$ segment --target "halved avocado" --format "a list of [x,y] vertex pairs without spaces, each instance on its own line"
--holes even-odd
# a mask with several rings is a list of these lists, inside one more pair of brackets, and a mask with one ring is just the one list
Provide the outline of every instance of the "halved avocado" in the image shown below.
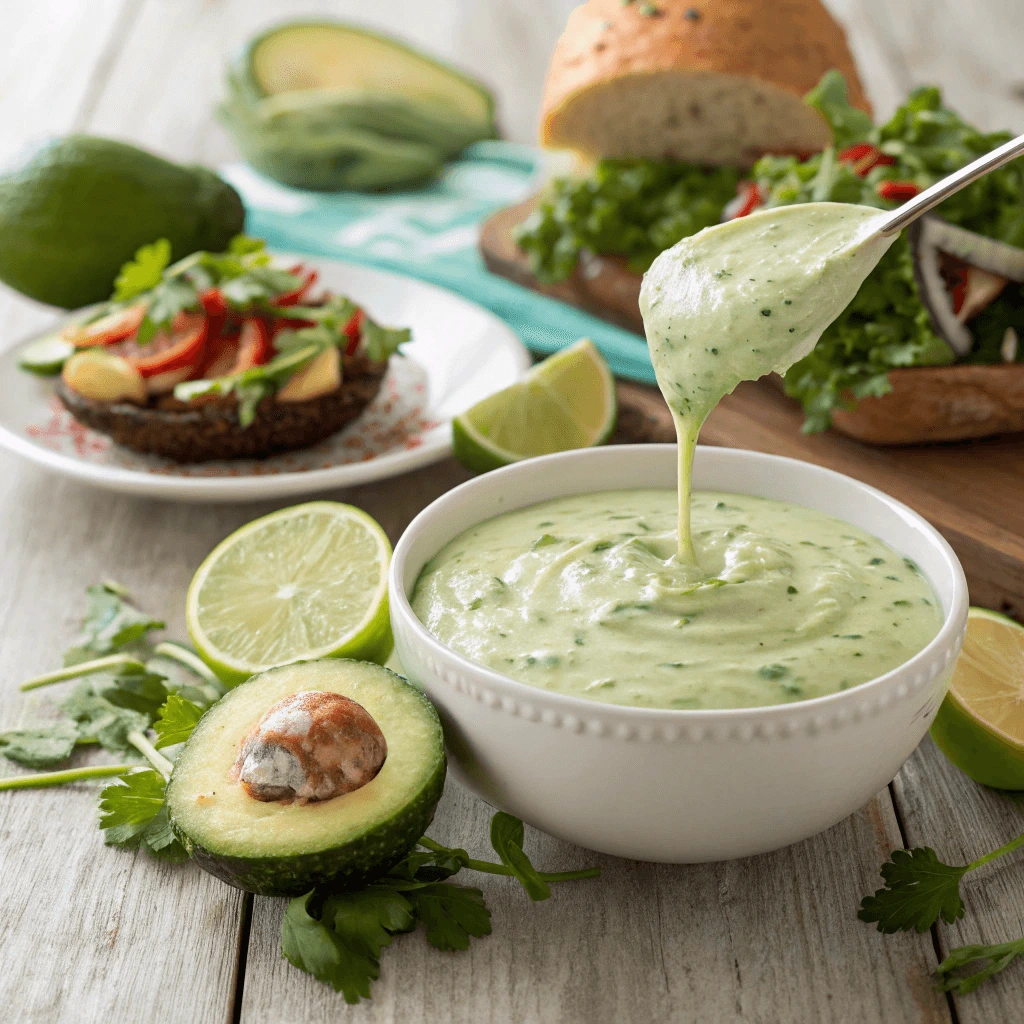
[[[234,688],[206,713],[179,754],[167,790],[167,804],[174,832],[200,866],[235,887],[263,895],[297,895],[328,881],[342,888],[357,887],[385,873],[411,850],[428,826],[444,787],[446,764],[441,726],[436,711],[421,691],[390,671],[369,662],[330,659],[273,669]],[[358,703],[375,720],[387,743],[387,755],[377,776],[354,791],[319,802],[263,801],[250,796],[233,771],[241,746],[269,709],[293,694],[310,691],[336,692]]]
[[488,128],[493,123],[494,101],[490,92],[479,83],[452,68],[392,38],[344,23],[323,21],[302,21],[276,26],[254,39],[243,53],[242,64],[254,99],[290,92],[315,89],[364,90],[398,95],[450,107],[467,119]]

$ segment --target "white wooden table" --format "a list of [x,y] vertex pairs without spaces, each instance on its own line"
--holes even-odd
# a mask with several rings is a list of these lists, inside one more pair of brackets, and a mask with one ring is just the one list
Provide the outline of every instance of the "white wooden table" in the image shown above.
[[[321,1022],[572,1022],[634,1024],[653,1022],[932,1022],[1001,1024],[1024,1019],[1024,963],[966,998],[938,995],[929,976],[946,949],[968,942],[998,942],[1024,934],[1024,864],[1003,862],[966,885],[967,920],[932,934],[884,937],[855,919],[859,899],[878,885],[877,868],[893,847],[930,844],[950,862],[965,862],[1024,829],[1024,802],[981,790],[952,768],[926,740],[891,786],[856,814],[821,836],[775,854],[732,863],[676,868],[601,858],[533,833],[528,840],[540,863],[553,869],[600,861],[603,878],[561,887],[547,904],[532,905],[503,878],[479,880],[493,911],[494,934],[463,954],[441,954],[417,937],[400,938],[386,954],[373,1001],[354,1007],[280,959],[278,935],[284,902],[246,896],[190,866],[167,869],[140,855],[105,850],[96,824],[94,787],[0,794],[0,915],[4,933],[0,1004],[10,1022],[317,1024]],[[234,155],[210,113],[225,56],[254,30],[278,18],[317,11],[317,6],[273,0],[4,0],[0,62],[0,160],[40,135],[78,130],[123,137],[172,156],[216,165]],[[17,681],[49,667],[76,628],[84,586],[108,576],[129,584],[145,608],[169,615],[172,635],[183,635],[182,603],[191,573],[217,540],[273,504],[214,508],[138,501],[71,485],[0,454],[0,726],[14,725],[22,707]],[[1024,130],[1024,13],[1018,0],[833,0],[845,20],[878,114],[885,115],[912,84],[938,81],[961,111],[985,127]],[[329,11],[389,27],[474,71],[497,88],[505,129],[514,139],[531,139],[543,68],[573,0],[396,0],[384,6],[334,0]],[[377,516],[394,540],[417,510],[465,476],[448,462],[391,482],[333,494]],[[431,832],[439,839],[484,854],[489,809],[451,782]],[[0,344],[6,345],[50,320],[52,313],[4,291],[0,296]]]

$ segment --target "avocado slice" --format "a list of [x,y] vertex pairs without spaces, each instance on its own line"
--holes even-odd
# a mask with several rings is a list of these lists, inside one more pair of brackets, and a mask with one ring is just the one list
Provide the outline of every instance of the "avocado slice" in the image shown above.
[[[173,829],[187,850],[203,868],[233,886],[267,896],[297,895],[329,880],[343,888],[356,887],[383,874],[410,851],[429,825],[444,785],[446,766],[441,726],[436,711],[421,691],[390,671],[370,662],[329,659],[272,669],[234,688],[204,715],[179,754],[165,796]],[[374,778],[350,792],[313,802],[256,799],[237,770],[240,752],[269,711],[293,695],[312,691],[345,696],[370,714],[386,741],[386,757]]]
[[33,299],[70,309],[108,299],[120,268],[143,245],[165,237],[171,242],[173,261],[198,250],[223,251],[244,226],[245,212],[237,192],[208,168],[173,163],[131,145],[93,136],[71,135],[41,146],[20,166],[0,176],[0,280]]

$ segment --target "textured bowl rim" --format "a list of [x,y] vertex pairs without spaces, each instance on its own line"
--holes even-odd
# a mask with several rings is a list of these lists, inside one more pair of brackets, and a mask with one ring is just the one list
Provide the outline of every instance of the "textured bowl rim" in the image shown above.
[[[614,704],[537,688],[477,663],[446,645],[429,632],[412,609],[404,581],[408,553],[419,533],[430,523],[458,505],[485,481],[504,480],[512,492],[517,477],[542,473],[556,474],[564,461],[585,458],[620,457],[624,451],[671,452],[675,459],[677,449],[675,444],[640,444],[581,449],[523,460],[466,481],[435,499],[410,522],[395,547],[389,572],[389,602],[392,616],[401,618],[401,626],[434,655],[435,660],[455,663],[464,673],[483,682],[500,695],[528,705],[547,705],[568,714],[591,718],[603,714],[636,721],[650,720],[662,725],[676,724],[735,725],[745,718],[759,721],[779,719],[798,713],[811,717],[842,711],[840,706],[875,697],[880,707],[888,704],[887,689],[917,672],[919,685],[932,680],[947,666],[952,651],[962,643],[969,605],[966,578],[958,558],[944,537],[917,512],[880,490],[839,472],[802,460],[744,449],[698,445],[697,456],[793,466],[820,475],[822,482],[838,479],[894,510],[915,526],[944,559],[953,579],[951,600],[938,633],[922,650],[890,671],[845,690],[814,698],[773,705],[717,709],[666,709]],[[533,503],[513,504],[506,511],[528,507]],[[613,490],[622,488],[595,486],[594,490]],[[563,496],[587,491],[567,491]]]

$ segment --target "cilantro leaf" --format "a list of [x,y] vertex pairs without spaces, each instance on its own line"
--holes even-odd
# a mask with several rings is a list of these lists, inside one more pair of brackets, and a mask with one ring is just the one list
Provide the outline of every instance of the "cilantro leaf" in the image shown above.
[[410,340],[411,336],[411,330],[407,328],[389,328],[377,324],[368,317],[364,317],[361,329],[361,341],[362,349],[368,359],[381,362],[385,361],[398,350],[400,345]]
[[521,820],[504,812],[497,812],[492,818],[490,832],[491,844],[503,864],[510,869],[523,886],[532,901],[546,900],[551,895],[549,886],[540,876],[523,850],[524,836],[524,827]]
[[244,256],[262,253],[265,249],[266,244],[265,240],[246,235],[243,233],[235,236],[229,241],[228,252],[236,256]]
[[146,315],[139,327],[136,336],[137,343],[144,346],[155,337],[158,332],[170,326],[175,316],[187,309],[197,306],[199,302],[198,287],[184,276],[165,277],[151,292]]
[[127,592],[117,584],[107,582],[87,588],[87,605],[81,633],[75,645],[64,653],[64,665],[71,666],[110,653],[142,638],[151,630],[164,628],[165,623],[134,607],[127,599]]
[[220,289],[223,296],[232,305],[242,307],[251,305],[258,301],[268,301],[278,296],[298,289],[303,283],[303,278],[299,275],[269,266],[249,266],[245,272],[221,284]]
[[184,698],[177,693],[170,693],[159,712],[159,716],[152,725],[158,737],[154,747],[158,749],[183,742],[189,738],[195,726],[204,714],[204,709],[190,700]]
[[0,751],[6,758],[27,768],[38,769],[53,767],[69,758],[79,737],[79,730],[75,724],[66,720],[59,720],[49,724],[31,728],[12,730],[0,733]]
[[147,728],[150,723],[150,716],[128,708],[117,706],[105,698],[104,691],[110,680],[97,677],[78,684],[60,704],[61,709],[78,724],[81,737],[94,740],[109,751],[119,753],[134,749],[127,739],[129,733]]
[[353,947],[341,941],[336,934],[319,916],[323,908],[315,890],[289,901],[282,924],[281,945],[283,955],[295,966],[342,993],[346,1002],[352,1004],[370,996],[372,982],[379,977],[380,969],[378,959],[365,948]]
[[427,941],[436,948],[445,951],[469,949],[470,937],[481,937],[491,933],[490,915],[480,890],[445,882],[421,886],[408,890],[405,894],[417,917],[425,926]]
[[951,866],[939,861],[933,848],[893,851],[890,861],[882,866],[881,873],[886,885],[862,900],[858,918],[869,923],[877,922],[877,930],[884,933],[913,930],[924,932],[940,919],[951,924],[965,914],[959,891],[960,880],[973,865]]
[[401,861],[390,869],[382,883],[401,889],[445,880],[470,864],[470,858],[465,850],[440,847],[429,851],[413,850]]
[[[1024,955],[1024,937],[1009,942],[987,945],[975,944],[954,948],[937,968],[936,973],[940,990],[965,995],[971,993],[984,982],[1007,967],[1016,959]],[[982,965],[967,974],[953,975],[954,971],[980,961]]]
[[149,853],[158,858],[173,863],[180,863],[188,860],[189,856],[185,849],[178,840],[171,826],[166,802],[160,809],[141,833],[141,841]]
[[359,891],[332,895],[325,901],[322,918],[332,928],[338,940],[353,949],[358,949],[377,960],[383,947],[390,945],[394,933],[409,932],[417,926],[409,900],[401,893],[391,888],[379,886],[372,886]]
[[148,725],[160,712],[169,695],[163,676],[152,672],[121,671],[115,675],[97,677],[93,684],[106,700],[117,707],[131,710],[146,716]]
[[125,263],[115,281],[114,302],[126,301],[155,288],[161,282],[163,273],[169,264],[171,256],[171,244],[168,239],[162,238],[152,243],[141,247],[136,252],[133,260]]
[[294,306],[289,308],[288,314],[290,318],[301,320],[308,320],[324,326],[335,332],[340,332],[345,328],[359,308],[349,299],[340,295],[333,295],[329,300],[319,306]]
[[100,802],[100,827],[105,833],[104,841],[108,845],[131,847],[138,844],[143,835],[164,808],[165,779],[153,769],[144,769],[124,776],[102,791]]

